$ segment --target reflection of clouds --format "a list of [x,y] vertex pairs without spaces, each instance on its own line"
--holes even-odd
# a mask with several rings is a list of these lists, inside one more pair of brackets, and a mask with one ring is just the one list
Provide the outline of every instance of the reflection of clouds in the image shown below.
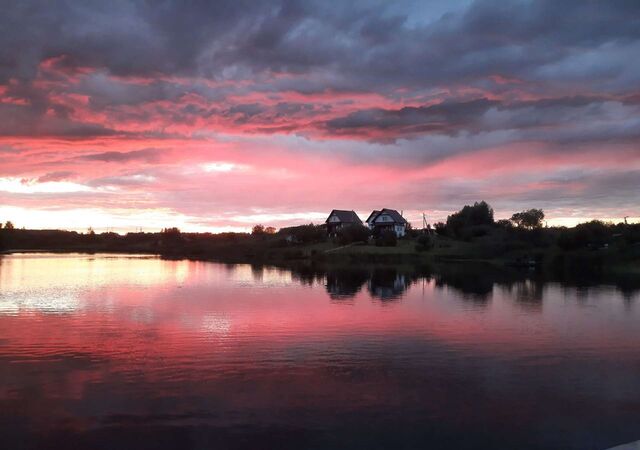
[[167,268],[168,271],[173,270],[174,272],[175,280],[177,284],[183,284],[186,280],[189,274],[189,265],[187,261],[180,261],[174,264],[171,264],[171,267]]
[[0,294],[0,315],[12,315],[20,313],[22,311],[36,311],[44,313],[64,313],[76,311],[80,308],[80,303],[77,292],[72,290],[60,291],[43,289],[20,291],[12,290],[5,293],[4,288]]
[[[46,313],[60,313],[76,311],[83,308],[84,298],[97,289],[106,288],[100,299],[103,308],[113,310],[114,306],[108,292],[115,286],[125,286],[137,288],[146,288],[161,285],[182,284],[188,279],[191,267],[189,261],[165,261],[156,257],[131,255],[50,254],[15,254],[2,257],[0,261],[0,315],[16,314],[22,311],[36,311]],[[132,320],[143,323],[148,323],[154,320],[150,310],[137,310],[132,313]]]
[[[153,286],[158,284],[182,282],[186,279],[189,269],[189,261],[164,261],[156,257],[125,255],[49,254],[17,254],[3,257],[0,272],[0,292],[42,289],[55,290],[72,288],[82,285],[89,285],[94,287],[120,285]],[[144,264],[139,264],[140,260],[145,260]]]
[[145,324],[150,324],[154,322],[154,314],[150,307],[137,307],[132,310],[129,318],[134,322]]
[[214,314],[210,314],[203,317],[202,321],[202,325],[201,329],[206,332],[212,335],[225,335],[229,333],[231,326],[231,320],[227,316]]

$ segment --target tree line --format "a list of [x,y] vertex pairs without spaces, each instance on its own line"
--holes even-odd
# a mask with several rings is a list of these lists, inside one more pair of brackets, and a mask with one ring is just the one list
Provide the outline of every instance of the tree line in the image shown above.
[[[236,245],[243,243],[249,246],[283,247],[319,243],[333,240],[338,246],[361,242],[381,246],[397,246],[398,239],[392,231],[372,231],[362,225],[341,228],[335,237],[328,237],[325,226],[312,223],[279,229],[261,224],[255,225],[250,233],[185,233],[174,227],[163,228],[159,233],[135,232],[122,235],[113,232],[97,233],[91,228],[84,233],[50,230],[17,230],[10,220],[0,225],[0,249],[23,249],[88,248],[129,251],[172,252],[179,253],[186,245],[195,249],[224,245]],[[514,247],[522,244],[541,247],[555,246],[564,251],[601,248],[611,245],[621,246],[637,246],[640,242],[640,224],[610,223],[595,220],[572,227],[544,227],[545,212],[541,209],[529,209],[514,213],[509,219],[495,220],[493,208],[484,200],[465,206],[447,217],[446,221],[436,223],[424,230],[408,227],[404,240],[414,240],[418,251],[428,251],[434,244],[433,233],[444,238],[467,241],[492,238],[496,242],[501,242]]]

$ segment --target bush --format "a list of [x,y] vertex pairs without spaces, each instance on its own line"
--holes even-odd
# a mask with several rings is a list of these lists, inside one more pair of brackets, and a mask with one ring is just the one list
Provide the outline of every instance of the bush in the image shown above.
[[418,230],[413,228],[408,222],[405,229],[405,233],[404,237],[410,239],[412,239],[418,237],[422,232],[422,230]]
[[590,248],[595,249],[600,248],[611,241],[614,229],[613,225],[596,220],[588,222],[579,224],[574,229],[563,229],[557,241],[558,246],[564,250],[572,250],[584,248]]
[[361,225],[352,225],[347,227],[344,227],[338,230],[337,235],[337,242],[341,245],[346,245],[357,242],[367,242],[369,237],[369,229]]
[[377,237],[375,241],[375,246],[388,247],[395,247],[397,244],[397,237],[394,231],[389,230],[385,230],[380,233]]
[[625,241],[629,244],[635,244],[640,242],[640,224],[632,224],[630,225],[624,225],[623,230],[623,236]]
[[434,224],[434,227],[435,231],[438,235],[445,236],[447,233],[447,227],[445,223],[441,222],[438,222]]
[[283,228],[279,230],[278,234],[286,237],[290,242],[297,243],[307,244],[320,242],[324,242],[327,238],[327,233],[326,228],[320,225],[316,225],[312,224]]
[[422,234],[417,237],[415,249],[419,252],[426,251],[430,250],[433,246],[433,241],[431,237],[427,234]]

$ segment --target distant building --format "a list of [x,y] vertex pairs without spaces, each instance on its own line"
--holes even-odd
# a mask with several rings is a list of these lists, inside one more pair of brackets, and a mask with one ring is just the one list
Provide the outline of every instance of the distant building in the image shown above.
[[408,223],[396,210],[385,208],[379,211],[375,209],[366,220],[367,224],[372,231],[379,232],[389,230],[394,232],[398,238],[399,237],[405,236]]
[[354,211],[340,210],[332,210],[329,216],[325,222],[327,229],[328,235],[334,235],[340,229],[344,227],[355,225],[363,225],[362,221]]

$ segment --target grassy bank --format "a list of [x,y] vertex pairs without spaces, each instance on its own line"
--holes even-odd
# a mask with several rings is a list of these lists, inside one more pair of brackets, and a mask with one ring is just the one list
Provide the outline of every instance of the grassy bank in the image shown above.
[[313,242],[303,243],[293,241],[282,233],[258,235],[234,234],[181,233],[176,230],[160,233],[130,233],[124,236],[113,233],[89,234],[52,230],[4,230],[0,233],[2,250],[7,251],[106,252],[157,254],[169,258],[186,258],[226,262],[288,265],[297,262],[311,262],[336,265],[379,264],[406,264],[415,265],[454,262],[480,262],[504,266],[522,266],[559,271],[610,271],[640,274],[640,243],[625,241],[614,235],[606,242],[566,250],[558,245],[560,230],[546,229],[529,232],[513,231],[494,227],[475,237],[460,239],[433,234],[427,239],[417,233],[410,237],[399,239],[393,245],[379,246],[372,242],[337,242],[322,236]]

